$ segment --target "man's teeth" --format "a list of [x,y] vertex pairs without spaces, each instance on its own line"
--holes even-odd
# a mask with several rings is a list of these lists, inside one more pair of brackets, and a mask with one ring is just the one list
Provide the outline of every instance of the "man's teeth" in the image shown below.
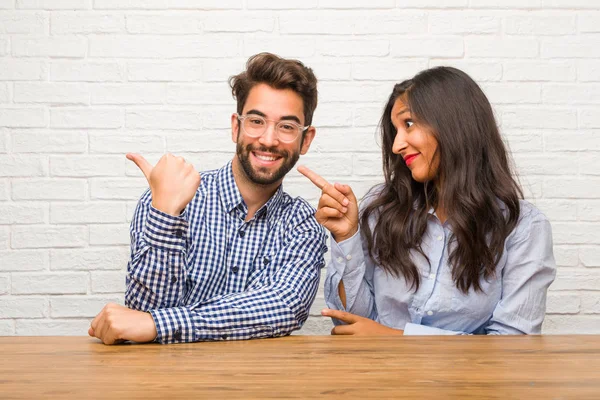
[[255,154],[256,157],[262,160],[267,161],[273,161],[277,159],[277,157],[272,156],[268,156]]

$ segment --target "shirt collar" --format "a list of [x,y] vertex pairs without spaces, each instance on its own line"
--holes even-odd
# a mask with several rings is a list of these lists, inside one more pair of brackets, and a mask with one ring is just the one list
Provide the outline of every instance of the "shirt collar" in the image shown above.
[[[221,199],[226,211],[229,213],[237,207],[241,207],[247,213],[247,207],[239,190],[235,181],[232,166],[232,161],[230,160],[226,165],[219,170],[218,175],[218,187]],[[272,218],[278,213],[274,212],[281,206],[283,198],[283,189],[281,184],[271,198],[256,212],[256,218],[261,218],[264,214],[269,218],[269,223],[273,223]]]

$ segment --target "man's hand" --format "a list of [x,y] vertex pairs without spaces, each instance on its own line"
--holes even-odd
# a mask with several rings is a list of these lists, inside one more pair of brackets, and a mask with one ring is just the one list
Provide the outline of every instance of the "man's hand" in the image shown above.
[[157,335],[156,327],[153,319],[150,313],[133,310],[117,304],[108,303],[93,320],[89,329],[88,334],[99,339],[107,345],[120,343],[127,340],[141,343],[153,341]]
[[184,157],[177,157],[171,154],[164,154],[154,168],[142,155],[134,153],[129,153],[125,156],[137,165],[143,173],[149,184],[152,194],[152,206],[157,209],[165,213],[178,217],[195,195],[200,183],[200,175],[191,164],[185,162]]
[[321,313],[322,315],[337,319],[344,322],[349,325],[340,325],[333,328],[331,332],[332,335],[367,335],[371,336],[396,335],[403,335],[403,330],[394,329],[378,323],[370,319],[346,312],[332,309],[324,309]]
[[306,177],[322,191],[315,217],[319,223],[331,232],[336,242],[341,242],[353,236],[358,231],[358,207],[357,200],[350,186],[337,183],[332,185],[323,178],[305,166],[300,166],[296,169]]

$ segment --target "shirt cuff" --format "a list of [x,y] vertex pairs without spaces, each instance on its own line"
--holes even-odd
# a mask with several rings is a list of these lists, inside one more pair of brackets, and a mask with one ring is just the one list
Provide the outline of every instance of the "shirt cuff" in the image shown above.
[[177,217],[170,215],[158,210],[152,206],[150,206],[144,230],[144,238],[147,243],[154,247],[167,251],[186,251],[186,240],[188,229],[188,223],[185,217],[185,213]]
[[184,307],[171,308],[151,310],[150,312],[154,320],[157,332],[157,336],[155,341],[163,344],[176,343],[187,343],[195,341],[194,335],[193,322],[188,308]]
[[461,335],[465,335],[465,333],[448,330],[417,324],[411,323],[406,323],[404,330],[404,335]]
[[362,247],[359,230],[353,236],[339,243],[334,240],[336,239],[331,238],[331,264],[336,271],[342,276],[351,272],[361,265],[360,261],[363,256]]

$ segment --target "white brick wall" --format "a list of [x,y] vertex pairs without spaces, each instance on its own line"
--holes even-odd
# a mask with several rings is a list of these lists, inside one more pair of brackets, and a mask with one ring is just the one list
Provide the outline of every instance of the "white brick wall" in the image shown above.
[[[394,83],[434,65],[453,65],[466,71],[479,81],[491,100],[513,154],[526,193],[552,220],[559,272],[548,298],[547,333],[600,333],[600,3],[596,0],[279,0],[0,0],[0,335],[84,335],[91,319],[107,301],[123,301],[125,263],[129,255],[128,226],[136,201],[147,185],[137,168],[124,158],[126,151],[142,152],[153,163],[167,150],[184,156],[201,169],[216,168],[231,158],[234,150],[228,130],[230,113],[235,110],[226,79],[242,69],[247,57],[261,50],[303,59],[319,76],[320,103],[314,119],[319,134],[304,161],[327,178],[351,184],[359,196],[380,179],[380,153],[375,132],[381,109]],[[316,203],[319,191],[293,171],[286,183],[286,190]],[[331,322],[317,316],[325,301],[321,290],[303,333],[328,334]]]

